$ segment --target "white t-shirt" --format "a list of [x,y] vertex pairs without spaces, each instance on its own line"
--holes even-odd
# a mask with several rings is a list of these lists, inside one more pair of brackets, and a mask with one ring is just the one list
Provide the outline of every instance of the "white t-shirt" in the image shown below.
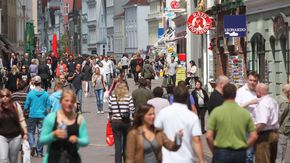
[[266,127],[262,130],[264,131],[268,130],[279,129],[278,117],[279,113],[279,106],[277,102],[269,95],[267,95],[260,98],[259,101],[258,105],[256,109],[256,124],[266,124]]
[[147,103],[153,105],[155,109],[155,115],[157,116],[162,109],[170,105],[168,100],[163,98],[157,97],[152,99],[151,99],[147,101]]
[[[245,85],[237,90],[236,96],[235,100],[240,106],[250,101],[250,100],[257,99],[256,93],[253,91],[252,91],[248,88],[248,84],[245,84]],[[254,105],[249,105],[246,109],[249,111],[251,116],[254,121],[255,121],[255,110],[257,106],[257,104],[252,104]]]
[[128,66],[129,59],[126,57],[122,57],[121,60],[121,65],[124,66]]
[[155,121],[155,127],[163,129],[168,138],[173,141],[176,133],[182,129],[184,134],[182,140],[182,144],[179,150],[175,152],[171,152],[162,147],[163,163],[192,163],[194,160],[194,155],[192,143],[192,136],[198,136],[202,135],[201,130],[200,123],[197,115],[192,112],[188,110],[187,105],[178,103],[173,103],[173,104],[161,110],[158,115]]

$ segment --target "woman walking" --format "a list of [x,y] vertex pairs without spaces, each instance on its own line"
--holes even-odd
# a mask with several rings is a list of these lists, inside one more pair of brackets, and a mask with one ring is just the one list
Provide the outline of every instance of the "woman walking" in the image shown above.
[[75,112],[76,104],[76,96],[73,90],[67,89],[63,91],[60,101],[62,108],[56,112],[50,114],[45,118],[40,138],[40,142],[45,145],[48,145],[47,151],[44,159],[44,163],[59,163],[63,162],[76,163],[81,163],[81,159],[78,151],[79,147],[83,147],[89,145],[89,140],[87,132],[86,122],[83,116]]
[[83,67],[82,71],[84,74],[85,88],[85,92],[84,90],[85,94],[85,97],[87,97],[90,92],[90,87],[91,89],[90,82],[92,79],[92,67],[89,59],[87,59],[87,60],[84,67]]
[[16,65],[13,65],[10,72],[8,74],[6,80],[6,88],[10,90],[12,92],[13,92],[17,91],[17,87],[19,80],[21,77],[19,73],[19,71]]
[[0,104],[0,149],[1,147],[0,154],[0,162],[3,163],[9,162],[12,163],[17,163],[18,161],[18,154],[20,150],[21,146],[22,138],[26,140],[27,140],[28,136],[27,135],[27,129],[24,116],[21,107],[18,103],[13,102],[11,99],[11,92],[7,89],[2,89],[0,92],[1,101]]
[[96,113],[100,113],[104,114],[103,107],[103,99],[105,88],[105,84],[103,78],[104,77],[100,74],[100,70],[97,66],[95,69],[95,71],[92,77],[92,83],[94,90],[96,98],[97,108],[98,106],[98,112]]
[[197,80],[195,82],[195,88],[192,92],[192,95],[194,99],[195,103],[195,105],[197,109],[198,116],[201,122],[201,127],[202,133],[204,133],[206,132],[205,127],[205,115],[207,110],[207,106],[209,99],[207,92],[202,88],[202,84],[201,81]]
[[148,104],[143,104],[137,111],[134,121],[132,129],[128,134],[127,139],[128,139],[126,149],[126,163],[162,163],[162,155],[161,148],[164,147],[171,151],[177,151],[181,144],[181,139],[183,135],[181,131],[178,132],[174,143],[164,134],[162,130],[159,130],[154,127],[155,114],[155,110],[153,106]]
[[130,126],[130,121],[131,115],[133,115],[135,109],[134,106],[132,97],[129,94],[129,92],[125,83],[121,83],[117,84],[114,92],[109,98],[108,102],[109,110],[109,116],[111,123],[113,131],[114,138],[115,144],[115,163],[120,163],[124,162],[122,160],[126,161],[125,160],[125,151],[126,139],[127,131]]

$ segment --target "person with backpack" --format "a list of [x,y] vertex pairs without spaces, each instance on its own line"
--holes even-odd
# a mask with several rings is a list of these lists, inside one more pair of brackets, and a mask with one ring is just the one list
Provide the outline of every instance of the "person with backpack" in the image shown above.
[[155,72],[152,65],[150,63],[148,59],[147,60],[146,58],[144,67],[142,71],[142,75],[146,80],[148,88],[151,89],[151,80],[155,78]]
[[42,89],[43,87],[46,92],[48,89],[49,84],[49,80],[51,76],[50,75],[50,71],[49,67],[46,63],[46,60],[42,60],[40,65],[38,67],[38,74],[41,78],[42,82],[41,81],[42,85]]
[[138,84],[139,78],[139,73],[143,72],[142,71],[143,65],[143,60],[140,55],[139,52],[138,54],[134,56],[130,66],[134,76],[134,80],[136,85]]

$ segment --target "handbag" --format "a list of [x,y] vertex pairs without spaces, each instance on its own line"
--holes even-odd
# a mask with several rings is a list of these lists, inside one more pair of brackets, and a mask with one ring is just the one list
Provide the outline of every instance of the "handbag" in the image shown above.
[[30,156],[31,152],[30,148],[29,143],[27,140],[23,140],[22,145],[22,154],[23,152],[22,157],[22,162],[25,163],[30,163],[31,161],[31,154]]
[[123,122],[128,123],[130,123],[130,112],[131,111],[122,113],[120,110],[119,102],[117,100],[117,102],[119,113],[121,117]]
[[109,119],[107,123],[106,134],[106,142],[108,146],[110,146],[114,145],[114,138],[112,129],[111,124]]

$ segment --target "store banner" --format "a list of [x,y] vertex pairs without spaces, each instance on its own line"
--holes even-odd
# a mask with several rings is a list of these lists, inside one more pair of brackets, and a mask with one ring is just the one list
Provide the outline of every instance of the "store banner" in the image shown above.
[[245,37],[246,35],[247,30],[246,25],[246,15],[225,15],[224,18],[224,36],[227,37]]

